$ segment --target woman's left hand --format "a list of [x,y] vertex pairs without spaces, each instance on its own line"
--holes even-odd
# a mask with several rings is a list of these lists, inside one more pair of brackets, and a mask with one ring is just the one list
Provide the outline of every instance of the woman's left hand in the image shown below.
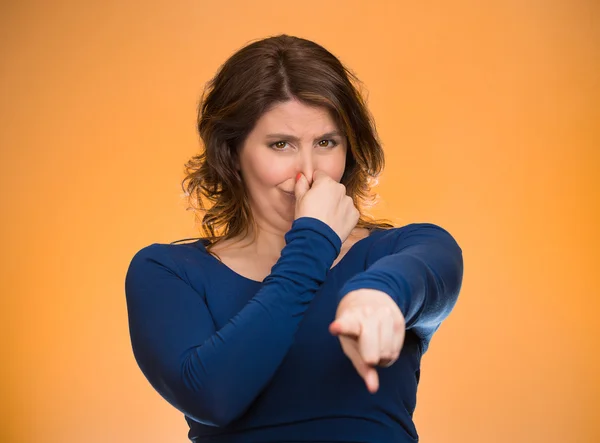
[[338,306],[335,320],[330,325],[329,330],[333,335],[338,336],[343,350],[367,385],[368,390],[373,393],[379,389],[379,378],[375,366],[389,366],[397,360],[404,342],[405,330],[405,319],[398,306],[389,295],[382,291],[371,289],[360,289],[348,293],[341,300]]

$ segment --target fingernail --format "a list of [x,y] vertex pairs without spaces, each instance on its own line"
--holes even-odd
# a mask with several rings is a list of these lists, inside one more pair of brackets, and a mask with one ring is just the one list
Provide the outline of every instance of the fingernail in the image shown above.
[[296,182],[300,179],[302,174],[300,173],[298,173],[296,177]]

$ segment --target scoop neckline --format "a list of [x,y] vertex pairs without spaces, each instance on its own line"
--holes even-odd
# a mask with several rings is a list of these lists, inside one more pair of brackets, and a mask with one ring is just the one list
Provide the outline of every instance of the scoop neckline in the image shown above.
[[[227,271],[237,277],[243,280],[254,283],[258,284],[262,284],[264,280],[260,281],[252,279],[248,277],[242,275],[235,271],[206,250],[206,244],[210,241],[205,238],[200,238],[196,243],[200,245],[205,253],[209,256],[211,260],[222,266]],[[369,239],[372,235],[381,229],[372,229],[367,236],[359,240],[352,245],[348,250],[342,259],[334,266],[329,269],[328,274],[332,272],[342,264],[350,253],[357,245],[365,240]]]

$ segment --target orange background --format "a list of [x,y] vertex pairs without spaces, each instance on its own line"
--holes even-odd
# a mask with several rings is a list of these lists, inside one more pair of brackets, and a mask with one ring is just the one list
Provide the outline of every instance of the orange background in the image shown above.
[[315,40],[331,50],[363,79],[387,156],[387,168],[377,189],[384,201],[374,214],[392,218],[401,224],[419,221],[438,223],[453,234],[464,250],[465,278],[458,305],[434,337],[424,359],[415,420],[422,442],[600,442],[598,280],[600,160],[600,3],[593,1],[477,1],[383,2],[305,0],[300,2],[163,1],[90,2],[38,0],[0,3],[0,122],[2,222],[1,341],[3,349],[0,442],[187,442],[187,427],[182,416],[155,393],[136,367],[129,343],[123,280],[132,255],[143,246],[197,235],[192,213],[186,211],[180,188],[184,162],[199,149],[195,127],[195,110],[202,87],[229,55],[251,40],[283,32]]

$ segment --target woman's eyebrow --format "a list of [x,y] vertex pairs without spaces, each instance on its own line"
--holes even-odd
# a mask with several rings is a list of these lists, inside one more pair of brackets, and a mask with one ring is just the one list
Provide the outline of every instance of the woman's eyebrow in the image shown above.
[[[295,142],[299,142],[299,138],[293,135],[281,133],[273,133],[271,134],[267,134],[266,138],[281,139],[290,140]],[[313,140],[316,142],[326,138],[336,137],[337,136],[341,137],[343,135],[338,131],[333,131],[323,134]]]

